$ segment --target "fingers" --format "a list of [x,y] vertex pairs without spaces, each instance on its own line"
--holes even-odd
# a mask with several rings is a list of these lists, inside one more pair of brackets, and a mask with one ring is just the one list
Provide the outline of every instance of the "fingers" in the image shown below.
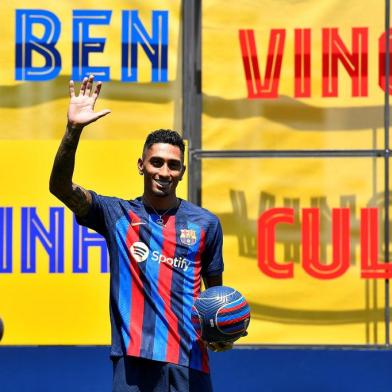
[[219,347],[217,343],[208,343],[207,346],[210,350],[214,352],[218,352],[219,351]]
[[94,77],[94,75],[90,75],[87,80],[85,92],[85,95],[91,96],[90,95],[92,89]]
[[70,80],[69,85],[69,94],[71,98],[75,96],[75,92],[74,81],[72,80]]
[[101,90],[102,84],[102,82],[98,82],[96,85],[95,90],[92,96],[94,100],[94,102],[96,101],[98,97]]
[[102,117],[106,116],[108,114],[112,112],[108,109],[105,109],[98,112],[94,113],[93,117],[88,122],[88,124],[96,121]]
[[208,343],[207,345],[209,349],[215,352],[222,352],[227,351],[233,348],[233,343],[231,342],[210,342],[212,343]]
[[[83,78],[80,89],[80,94],[78,95],[85,95],[90,96],[92,89],[93,89],[94,75],[91,75],[88,77]],[[96,100],[100,92],[102,86],[102,82],[98,82],[96,85],[94,93],[92,95],[94,99],[95,100]],[[71,97],[75,96],[75,89],[73,80],[71,80],[69,85],[70,87],[70,95]]]
[[108,109],[103,109],[105,110],[102,110],[96,113],[96,120],[107,115],[108,114],[112,112]]
[[86,88],[88,79],[89,78],[85,77],[82,82],[80,89],[80,94],[78,95],[85,95]]
[[[71,99],[68,111],[68,118],[71,123],[83,125],[85,126],[112,112],[108,109],[105,109],[98,112],[94,112],[94,107],[102,86],[102,82],[97,82],[94,87],[94,75],[90,75],[89,78],[85,77],[81,83],[79,95],[75,97],[75,85],[73,80],[70,80],[69,85],[69,92]],[[93,88],[94,88],[94,92],[92,94]]]

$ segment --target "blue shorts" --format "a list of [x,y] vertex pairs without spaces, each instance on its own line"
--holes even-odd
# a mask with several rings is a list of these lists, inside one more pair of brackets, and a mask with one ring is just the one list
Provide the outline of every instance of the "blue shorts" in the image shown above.
[[210,375],[206,373],[183,366],[141,358],[129,356],[123,357],[112,357],[113,365],[113,392],[212,392],[212,385]]

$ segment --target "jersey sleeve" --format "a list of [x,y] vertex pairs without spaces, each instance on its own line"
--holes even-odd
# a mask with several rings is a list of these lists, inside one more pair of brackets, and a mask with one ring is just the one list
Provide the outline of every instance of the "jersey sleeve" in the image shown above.
[[213,221],[209,226],[206,233],[206,239],[204,251],[202,257],[202,276],[209,276],[218,275],[222,273],[224,268],[222,254],[223,239],[223,235],[221,225],[219,219],[215,217]]
[[105,211],[108,207],[106,197],[99,195],[92,191],[89,191],[92,197],[92,203],[88,212],[86,216],[80,217],[76,215],[76,220],[79,225],[85,226],[89,228],[94,230],[100,234],[104,236],[106,233],[105,215]]

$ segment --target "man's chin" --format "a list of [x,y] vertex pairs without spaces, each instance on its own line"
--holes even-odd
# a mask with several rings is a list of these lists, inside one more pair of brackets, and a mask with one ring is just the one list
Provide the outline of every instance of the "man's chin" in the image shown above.
[[153,190],[152,192],[153,196],[162,198],[167,197],[171,194],[168,192],[163,191],[159,190]]

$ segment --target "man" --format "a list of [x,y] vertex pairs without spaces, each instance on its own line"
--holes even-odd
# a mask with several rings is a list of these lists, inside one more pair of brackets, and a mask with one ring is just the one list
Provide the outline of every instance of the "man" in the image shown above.
[[[94,106],[101,90],[101,83],[93,84],[93,76],[83,79],[79,95],[75,94],[74,82],[70,82],[70,101],[67,127],[55,159],[50,180],[50,191],[68,206],[75,214],[79,223],[95,230],[106,238],[110,255],[110,312],[112,332],[113,391],[190,391],[199,392],[212,391],[206,346],[196,335],[191,323],[191,309],[195,296],[199,293],[202,276],[206,287],[222,284],[222,235],[220,223],[216,216],[206,210],[176,197],[176,188],[185,173],[184,158],[184,142],[175,131],[158,130],[148,136],[144,145],[142,156],[137,163],[138,172],[144,177],[144,191],[142,196],[133,200],[126,200],[98,195],[72,182],[76,150],[82,130],[85,126],[110,113],[109,109],[94,112]],[[231,344],[209,345],[214,350],[230,349]]]

